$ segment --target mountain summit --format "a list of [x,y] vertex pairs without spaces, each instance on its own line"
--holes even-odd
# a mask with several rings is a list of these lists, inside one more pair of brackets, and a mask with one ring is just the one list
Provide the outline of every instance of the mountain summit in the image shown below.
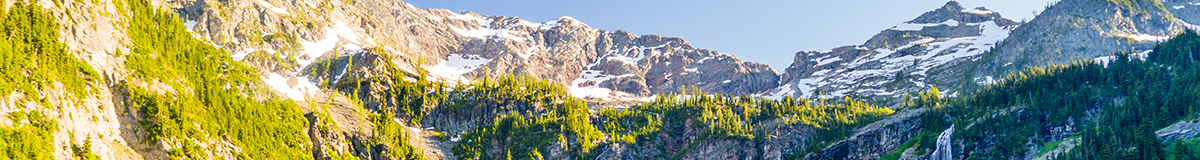
[[939,8],[925,13],[911,20],[881,31],[863,44],[839,47],[828,51],[804,51],[796,53],[794,63],[786,69],[781,79],[781,87],[764,93],[761,95],[778,98],[783,96],[804,97],[811,97],[819,95],[824,98],[832,98],[846,96],[867,98],[887,102],[895,102],[894,98],[904,94],[921,90],[928,86],[958,86],[962,79],[970,70],[963,67],[981,59],[985,53],[1007,37],[1010,31],[1021,24],[1002,17],[999,13],[980,7],[973,9],[964,9],[956,2],[952,1]]
[[[765,64],[742,61],[731,55],[691,46],[684,39],[654,35],[638,35],[624,31],[610,31],[594,29],[570,16],[547,22],[532,22],[516,17],[482,15],[471,12],[455,13],[440,9],[422,10],[407,4],[371,1],[361,1],[343,5],[355,7],[335,7],[328,11],[308,12],[313,6],[302,3],[268,2],[237,4],[296,11],[286,12],[222,5],[209,1],[199,1],[195,3],[183,3],[184,13],[186,21],[195,21],[194,33],[240,56],[259,51],[278,52],[277,57],[301,62],[298,66],[306,66],[308,62],[346,57],[372,47],[399,54],[395,61],[408,72],[416,74],[417,67],[429,71],[430,78],[454,82],[472,79],[495,78],[504,74],[528,75],[568,86],[572,94],[581,97],[611,100],[615,99],[634,100],[659,94],[678,92],[682,86],[695,86],[706,91],[729,94],[754,93],[777,86],[778,76]],[[334,77],[344,71],[339,70],[323,73],[292,74],[305,67],[289,67],[271,71],[281,74],[283,78]],[[263,33],[275,33],[270,35],[298,35],[291,40],[268,40],[265,44],[239,43]]]
[[[1187,27],[1195,27],[1177,18],[1158,0],[1148,0],[1108,1],[1100,0],[1063,0],[1049,7],[1028,23],[1013,30],[1010,38],[995,47],[994,52],[989,54],[986,61],[979,67],[975,77],[997,77],[1026,68],[1050,64],[1068,63],[1072,60],[1091,60],[1098,57],[1105,57],[1119,51],[1142,52],[1150,50],[1155,43],[1164,41],[1172,35],[1180,33]],[[1178,17],[1195,17],[1181,11]]]

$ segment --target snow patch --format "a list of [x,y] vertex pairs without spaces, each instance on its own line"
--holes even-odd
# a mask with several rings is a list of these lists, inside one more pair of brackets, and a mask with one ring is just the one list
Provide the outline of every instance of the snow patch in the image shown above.
[[703,58],[697,61],[697,63],[703,63],[707,61],[708,60],[716,59],[717,60],[722,60],[726,58],[727,57],[734,57],[731,55],[723,53],[719,53],[719,54],[714,55]]
[[975,78],[976,83],[980,85],[985,85],[983,86],[994,84],[998,82],[998,80],[991,76],[985,76],[983,77]]
[[341,48],[348,50],[357,50],[363,48],[355,44],[362,44],[359,42],[366,42],[367,45],[375,45],[375,41],[371,38],[367,36],[363,36],[357,33],[351,28],[341,21],[334,21],[334,28],[326,28],[326,31],[324,39],[316,41],[305,41],[301,42],[301,45],[304,50],[300,53],[308,58],[306,59],[301,56],[295,57],[301,68],[306,68],[309,64],[313,63],[315,59],[323,55],[337,47],[339,47],[338,43],[344,38],[354,44],[347,44],[340,45]]
[[795,93],[795,90],[793,90],[792,83],[788,83],[784,85],[780,87],[779,86],[780,90],[772,93],[767,94],[765,97],[767,97],[771,99],[775,99],[777,100],[782,99],[787,96],[791,95]]
[[1200,25],[1195,25],[1182,20],[1179,20],[1179,22],[1183,23],[1186,28],[1189,28],[1195,30],[1200,30]]
[[533,28],[540,29],[550,29],[563,25],[557,20],[544,22],[542,23],[535,23],[524,20],[520,20],[518,23],[521,25]]
[[[615,94],[619,94],[624,92],[616,93],[610,89],[598,86],[603,82],[611,79],[629,77],[635,76],[633,74],[613,75],[604,74],[604,71],[590,70],[584,70],[580,75],[580,77],[573,81],[570,86],[567,87],[572,96],[580,98],[596,98],[605,99],[612,98]],[[581,87],[583,83],[591,81],[592,85],[584,87]]]
[[1121,34],[1117,36],[1119,36],[1129,38],[1136,40],[1140,42],[1153,41],[1165,41],[1170,39],[1172,37],[1168,36],[1161,36],[1146,34]]
[[1179,6],[1173,6],[1173,9],[1177,10],[1185,8],[1185,6],[1181,5],[1177,5]]
[[988,10],[970,9],[969,10],[965,10],[961,12],[967,13],[983,15],[986,15],[994,13],[993,11]]
[[475,70],[484,66],[492,61],[491,59],[484,58],[478,55],[468,54],[449,54],[446,60],[441,62],[436,65],[426,67],[427,71],[436,76],[435,78],[444,78],[453,81],[459,81],[470,80],[461,76],[461,75]]
[[484,23],[485,21],[483,17],[481,17],[465,14],[455,14],[447,18],[454,19],[470,21],[473,21],[479,23]]
[[[567,87],[568,91],[573,97],[582,98],[592,98],[610,100],[644,101],[648,101],[653,100],[645,97],[640,98],[628,93],[620,91],[614,91],[608,88],[600,87],[603,82],[613,79],[637,76],[633,74],[613,75],[607,74],[603,71],[593,70],[584,70],[580,72],[580,77],[572,81]],[[589,83],[592,85],[586,86],[582,85],[585,83]],[[596,64],[591,64],[588,66],[592,66]]]
[[336,45],[339,40],[336,34],[326,33],[325,39],[313,42],[309,41],[301,42],[301,45],[304,50],[301,54],[308,57],[308,59],[303,59],[302,56],[294,57],[297,59],[297,63],[302,66],[306,66],[310,64],[318,57],[334,49]]
[[188,31],[193,31],[195,26],[196,26],[197,22],[194,20],[187,20],[184,24]]
[[[1101,64],[1105,67],[1107,67],[1108,63],[1113,61],[1117,59],[1117,55],[1111,55],[1107,56],[1103,56],[1091,59],[1093,60],[1093,61]],[[1131,59],[1132,58],[1136,58],[1141,60],[1145,60],[1148,56],[1148,53],[1154,51],[1152,50],[1147,50],[1129,55]]]
[[832,63],[843,59],[839,58],[841,57],[832,57],[828,58],[824,58],[819,61],[818,61],[816,65],[813,66],[820,66]]
[[611,60],[617,60],[623,62],[627,64],[633,64],[637,65],[640,60],[644,59],[647,53],[640,53],[635,57],[630,57],[624,54],[609,54],[606,58],[606,59]]
[[525,52],[519,53],[517,54],[523,59],[527,59],[531,56],[538,53],[535,52],[538,47],[529,47]]
[[[285,77],[275,73],[269,73],[269,75],[265,77],[261,77],[263,81],[277,91],[284,93],[287,97],[291,99],[300,101],[304,101],[307,96],[313,95],[321,91],[316,85],[316,84],[308,80],[308,78],[302,77]],[[289,81],[293,81],[294,85],[289,85]]]
[[496,19],[483,20],[483,18],[476,17],[470,16],[456,15],[451,17],[453,19],[460,19],[472,21],[483,24],[482,26],[474,28],[469,28],[465,29],[456,27],[449,27],[456,33],[463,36],[481,39],[495,38],[496,40],[500,40],[511,39],[517,41],[525,41],[525,38],[515,35],[520,33],[509,28],[498,29],[492,28],[491,23]]
[[482,28],[470,29],[461,29],[454,27],[450,28],[460,35],[476,38],[483,39],[488,39],[489,37],[493,37],[499,40],[511,39],[517,41],[525,41],[525,38],[513,35],[518,32],[507,29],[491,29],[480,27]]

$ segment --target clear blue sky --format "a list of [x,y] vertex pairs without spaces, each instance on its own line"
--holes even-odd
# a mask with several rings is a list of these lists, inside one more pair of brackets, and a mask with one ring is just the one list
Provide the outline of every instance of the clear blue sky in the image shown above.
[[[738,1],[720,0],[602,0],[598,1],[584,0],[406,0],[418,8],[443,8],[455,12],[470,11],[487,15],[517,16],[530,21],[539,22],[555,20],[562,16],[571,16],[594,28],[608,30],[626,30],[638,35],[653,34],[683,38],[694,47],[710,49],[734,55],[743,60],[769,64],[778,71],[792,64],[795,52],[806,50],[827,50],[844,45],[861,44],[880,31],[942,6],[948,0],[742,0]],[[1035,12],[1039,12],[1058,0],[959,0],[965,9],[981,6],[999,12],[1005,17],[1017,21],[1033,18]]]

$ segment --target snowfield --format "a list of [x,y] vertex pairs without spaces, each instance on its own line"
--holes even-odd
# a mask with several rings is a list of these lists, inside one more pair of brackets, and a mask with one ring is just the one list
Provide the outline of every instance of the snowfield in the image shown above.
[[446,59],[436,65],[424,67],[435,77],[430,77],[430,78],[447,80],[452,82],[457,81],[469,81],[469,79],[461,76],[464,74],[480,68],[490,63],[493,59],[488,59],[478,55],[470,54],[449,54]]

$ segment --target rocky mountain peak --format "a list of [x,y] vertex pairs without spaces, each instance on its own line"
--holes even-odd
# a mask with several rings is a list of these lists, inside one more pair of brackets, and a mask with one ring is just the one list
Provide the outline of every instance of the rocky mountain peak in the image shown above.
[[965,9],[952,0],[944,6],[925,13],[914,19],[884,30],[862,44],[838,47],[828,51],[803,51],[796,54],[796,61],[789,67],[781,78],[781,87],[762,94],[766,96],[779,98],[783,96],[832,98],[846,96],[877,100],[886,104],[900,95],[930,86],[937,86],[941,88],[952,88],[962,73],[956,69],[959,64],[980,59],[989,49],[1008,36],[1009,32],[1021,24],[999,16],[1000,14],[982,7],[971,9]]
[[[1072,60],[1102,58],[1118,51],[1134,50],[1138,52],[1148,51],[1154,44],[1180,32],[1191,25],[1175,17],[1158,1],[1129,0],[1125,1],[1079,0],[1063,0],[1048,8],[1026,24],[1013,30],[1011,38],[998,47],[991,62],[980,67],[977,77],[1002,76],[1010,72],[1046,64],[1068,63]],[[1174,3],[1174,6],[1183,6],[1188,3]],[[1179,12],[1184,14],[1174,14],[1189,16],[1184,12]],[[1172,7],[1182,9],[1186,7]]]
[[958,2],[954,1],[949,1],[943,6],[939,8],[932,11],[926,12],[916,18],[908,23],[936,23],[944,21],[950,19],[956,15],[964,9]]
[[998,12],[996,12],[989,10],[984,7],[977,7],[973,9],[967,9],[960,6],[958,2],[954,1],[948,2],[942,7],[932,11],[926,12],[910,21],[904,22],[907,23],[919,24],[942,23],[951,20],[964,23],[976,23],[999,19],[1003,19]]

